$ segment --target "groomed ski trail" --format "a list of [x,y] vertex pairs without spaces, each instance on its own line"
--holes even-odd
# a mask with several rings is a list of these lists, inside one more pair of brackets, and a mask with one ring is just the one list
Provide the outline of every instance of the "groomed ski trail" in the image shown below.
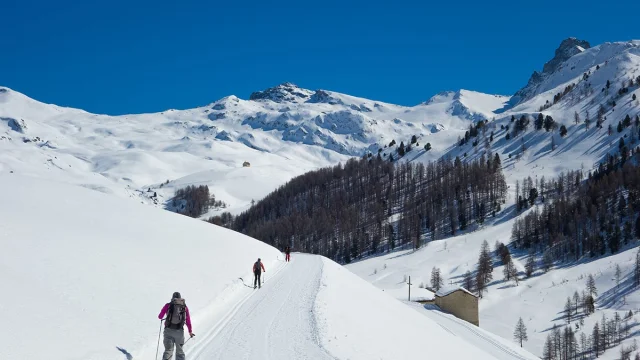
[[297,254],[287,265],[267,280],[261,289],[252,290],[252,294],[241,301],[223,321],[197,341],[199,343],[186,351],[188,359],[245,360],[273,360],[292,359],[335,360],[320,346],[314,311],[314,305],[322,275],[323,263],[319,256]]
[[531,360],[532,358],[524,354],[520,354],[515,350],[506,346],[499,340],[495,339],[495,335],[482,331],[480,331],[478,327],[447,313],[443,312],[436,305],[429,305],[425,306],[414,304],[409,304],[422,314],[436,322],[448,332],[464,339],[478,348],[483,350],[491,354],[498,360]]

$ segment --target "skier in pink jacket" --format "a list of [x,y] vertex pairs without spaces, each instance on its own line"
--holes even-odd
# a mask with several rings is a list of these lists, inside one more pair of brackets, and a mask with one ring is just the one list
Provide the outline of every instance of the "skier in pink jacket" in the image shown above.
[[183,328],[186,323],[190,337],[196,336],[193,334],[189,310],[184,299],[181,296],[179,292],[174,292],[171,301],[163,306],[158,318],[162,320],[166,314],[165,324],[163,344],[165,349],[161,360],[169,360],[173,357],[174,347],[176,352],[176,360],[185,360],[185,354],[183,348],[185,341],[184,330]]

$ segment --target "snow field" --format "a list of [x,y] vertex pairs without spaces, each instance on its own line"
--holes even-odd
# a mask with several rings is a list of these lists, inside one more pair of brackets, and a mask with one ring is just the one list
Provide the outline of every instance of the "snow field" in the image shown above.
[[3,295],[0,305],[12,326],[0,329],[0,335],[4,340],[0,352],[0,359],[113,359],[119,356],[115,347],[120,346],[137,355],[137,350],[153,345],[155,351],[158,325],[157,315],[174,291],[181,291],[193,315],[194,333],[199,334],[207,328],[207,313],[213,311],[211,303],[234,297],[240,284],[237,277],[248,277],[253,263],[261,256],[267,269],[275,268],[281,253],[272,247],[231,231],[179,215],[105,195],[98,192],[73,186],[9,174],[0,176],[0,188],[4,189],[0,209],[0,239],[3,250],[0,254],[0,275],[3,280]]

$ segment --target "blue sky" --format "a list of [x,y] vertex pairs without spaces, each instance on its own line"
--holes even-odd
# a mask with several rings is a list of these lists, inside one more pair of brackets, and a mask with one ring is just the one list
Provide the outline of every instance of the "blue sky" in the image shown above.
[[590,41],[592,45],[607,41],[622,41],[640,37],[636,18],[640,8],[640,2],[625,2],[615,6],[621,13],[614,15],[610,5],[592,1],[445,1],[434,3],[423,1],[243,1],[239,2],[193,1],[56,1],[0,0],[0,83],[41,101],[80,108],[97,113],[118,114],[162,111],[171,108],[183,109],[204,105],[231,94],[247,99],[251,92],[289,81],[310,89],[321,88],[398,104],[414,105],[441,91],[462,88],[490,93],[511,94],[525,84],[533,70],[542,68],[562,39],[573,36]]

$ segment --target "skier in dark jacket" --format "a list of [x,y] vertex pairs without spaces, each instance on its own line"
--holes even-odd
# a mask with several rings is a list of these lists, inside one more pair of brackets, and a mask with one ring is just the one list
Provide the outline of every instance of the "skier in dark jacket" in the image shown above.
[[285,256],[286,262],[289,262],[290,260],[290,250],[291,252],[290,246],[286,246],[285,249]]
[[162,320],[166,314],[167,316],[165,320],[164,338],[163,342],[165,349],[161,360],[169,360],[173,357],[174,345],[176,352],[176,360],[185,360],[185,354],[183,348],[185,341],[184,331],[183,327],[186,323],[190,337],[196,336],[193,334],[189,310],[179,292],[174,292],[171,301],[163,306],[158,318]]
[[254,290],[256,287],[256,285],[259,289],[261,286],[261,279],[260,281],[262,271],[266,272],[266,271],[263,264],[262,263],[260,258],[258,258],[258,260],[254,263],[253,267],[254,279]]

